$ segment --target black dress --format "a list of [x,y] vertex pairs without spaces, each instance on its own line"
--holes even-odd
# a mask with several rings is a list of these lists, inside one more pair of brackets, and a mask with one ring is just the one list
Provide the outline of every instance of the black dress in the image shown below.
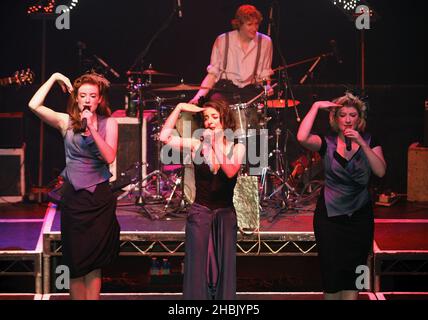
[[236,213],[233,206],[233,191],[238,177],[228,178],[221,168],[214,175],[206,163],[201,164],[195,164],[195,175],[196,197],[188,213],[186,223],[185,260],[184,267],[183,298],[187,300],[236,300],[236,260],[237,222]]
[[[356,274],[356,268],[361,265],[367,265],[367,258],[372,249],[374,233],[374,220],[372,204],[370,199],[350,214],[337,215],[333,216],[329,215],[326,205],[325,196],[325,189],[323,189],[317,203],[313,221],[321,268],[323,291],[327,293],[334,293],[344,290],[358,290],[356,283],[357,278],[360,274]],[[367,166],[365,156],[360,148],[349,162],[338,154],[335,150],[336,145],[334,141],[338,137],[329,137],[328,141],[332,142],[331,144],[327,143],[325,138],[321,136],[322,142],[322,146],[319,152],[326,162],[329,153],[327,147],[332,148],[330,163],[335,162],[332,166],[341,166],[350,170],[358,170],[358,166]],[[332,175],[335,184],[339,185],[344,182],[339,179],[340,175],[336,176]],[[373,140],[366,137],[370,142],[371,149],[376,145]],[[351,161],[358,162],[350,164]]]

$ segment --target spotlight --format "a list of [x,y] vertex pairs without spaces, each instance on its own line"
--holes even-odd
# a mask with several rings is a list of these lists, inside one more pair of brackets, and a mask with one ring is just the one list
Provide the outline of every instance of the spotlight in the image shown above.
[[360,15],[365,14],[364,9],[361,9],[360,12],[356,12],[357,7],[361,5],[363,5],[369,8],[369,12],[371,19],[371,21],[376,21],[379,17],[379,16],[376,12],[372,10],[370,5],[364,0],[330,0],[336,8],[340,9],[351,21],[355,21]]

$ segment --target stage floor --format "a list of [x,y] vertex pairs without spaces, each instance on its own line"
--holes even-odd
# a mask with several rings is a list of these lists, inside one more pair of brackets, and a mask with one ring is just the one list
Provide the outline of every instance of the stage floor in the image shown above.
[[[53,267],[57,264],[61,256],[60,221],[60,213],[54,205],[20,204],[0,204],[0,271],[2,276],[11,275],[33,276],[35,280],[34,289],[26,292],[45,293],[51,292],[50,279]],[[375,207],[375,219],[374,264],[374,292],[391,291],[390,279],[384,282],[390,286],[383,288],[380,280],[384,277],[395,277],[399,275],[428,275],[428,206],[424,204],[407,202],[403,200],[391,207]],[[238,260],[238,268],[249,268],[248,257],[252,257],[251,264],[258,267],[263,276],[270,276],[269,271],[263,266],[279,260],[267,260],[263,261],[263,257],[273,257],[279,259],[284,256],[297,260],[297,256],[316,257],[317,251],[312,225],[313,213],[309,206],[307,210],[291,211],[267,210],[260,220],[260,234],[243,235],[239,233],[237,247],[238,257],[247,257],[245,262]],[[117,215],[121,228],[121,255],[125,258],[136,258],[144,256],[150,260],[151,256],[166,257],[179,264],[184,254],[185,213],[171,214],[164,214],[163,205],[147,205],[145,210],[124,200],[118,203]],[[420,291],[428,291],[428,282],[419,281]],[[0,292],[21,292],[9,286],[5,289],[0,286]],[[317,275],[312,272],[306,276],[316,282]],[[316,269],[317,259],[310,263]],[[238,280],[245,284],[249,278]],[[110,292],[114,292],[116,286],[112,285]],[[162,288],[162,283],[158,283],[156,288]],[[302,260],[301,264],[308,264],[307,260]],[[179,291],[180,286],[177,284],[175,290]],[[410,291],[406,288],[399,291]],[[160,219],[152,219],[157,215]]]

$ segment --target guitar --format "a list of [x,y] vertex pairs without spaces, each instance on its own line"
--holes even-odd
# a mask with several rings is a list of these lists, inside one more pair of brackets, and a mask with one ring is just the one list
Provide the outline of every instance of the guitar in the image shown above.
[[16,71],[13,75],[13,76],[2,78],[0,78],[0,86],[7,86],[15,84],[19,86],[33,83],[34,79],[34,72],[27,68],[26,70]]

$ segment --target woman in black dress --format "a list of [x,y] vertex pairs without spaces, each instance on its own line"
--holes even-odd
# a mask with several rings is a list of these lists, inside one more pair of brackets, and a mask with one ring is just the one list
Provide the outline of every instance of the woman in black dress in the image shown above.
[[[232,137],[235,124],[228,104],[222,100],[216,100],[205,103],[202,108],[191,104],[179,103],[166,121],[160,135],[160,140],[178,150],[186,149],[192,153],[192,157],[195,167],[195,183],[196,193],[195,200],[188,213],[186,224],[186,240],[185,245],[186,251],[184,267],[184,284],[183,293],[184,299],[217,299],[236,299],[236,256],[237,222],[236,214],[233,205],[233,192],[239,170],[245,156],[245,145],[226,139]],[[173,135],[173,130],[181,111],[194,112],[202,112],[204,129],[200,129],[200,139],[196,132],[192,138],[183,138]]]
[[[318,200],[314,216],[314,230],[320,259],[322,280],[325,299],[345,299],[349,300],[358,298],[358,291],[362,288],[357,285],[357,266],[366,266],[368,256],[372,248],[374,232],[374,221],[372,205],[368,189],[369,178],[372,173],[379,177],[384,176],[386,169],[386,163],[384,159],[382,149],[370,135],[364,132],[366,124],[366,106],[361,100],[349,93],[332,101],[319,101],[315,102],[298,129],[298,140],[303,146],[312,151],[318,151],[323,159],[325,174],[325,185]],[[318,111],[323,109],[330,112],[330,126],[337,133],[327,136],[311,134],[311,130]]]
[[[73,86],[68,78],[59,73],[54,73],[39,89],[32,98],[29,104],[30,109],[44,122],[59,130],[64,138],[66,166],[62,174],[64,181],[63,203],[61,207],[61,226],[63,262],[69,269],[70,275],[70,294],[72,299],[99,299],[101,284],[101,268],[112,262],[119,252],[119,240],[120,228],[115,214],[116,206],[116,200],[110,189],[108,181],[111,176],[108,165],[113,162],[116,156],[117,144],[117,122],[111,116],[107,98],[108,82],[104,77],[96,74],[86,74],[76,79]],[[69,91],[70,97],[66,113],[57,112],[43,105],[45,98],[55,82],[59,83],[65,92]]]

